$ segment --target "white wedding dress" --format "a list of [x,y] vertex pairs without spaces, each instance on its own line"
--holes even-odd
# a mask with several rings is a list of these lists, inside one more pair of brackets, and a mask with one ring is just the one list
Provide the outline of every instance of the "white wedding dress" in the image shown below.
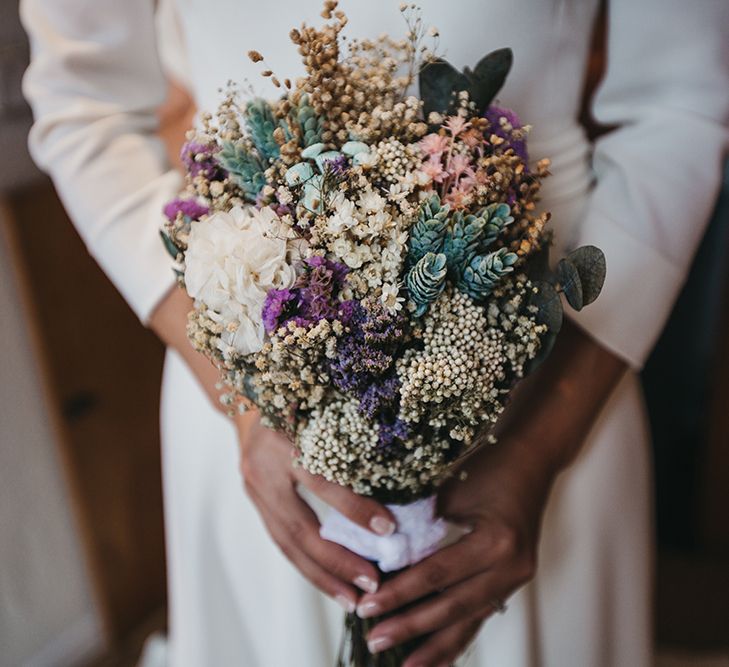
[[[614,0],[609,7],[609,67],[593,109],[598,120],[617,129],[599,140],[593,152],[576,120],[597,0],[421,0],[425,21],[440,28],[442,52],[458,66],[472,65],[488,50],[510,45],[516,62],[499,99],[535,126],[530,141],[531,157],[551,157],[553,175],[545,185],[543,206],[551,210],[561,245],[592,243],[605,249],[609,271],[603,296],[577,318],[579,325],[636,369],[644,362],[679,290],[713,204],[726,145],[729,108],[729,55],[722,31],[729,25],[729,4],[724,0]],[[22,16],[32,40],[33,60],[24,85],[37,117],[30,144],[37,161],[48,170],[90,250],[143,321],[174,281],[157,233],[162,205],[181,185],[155,136],[155,109],[166,93],[153,18],[154,0],[21,0]],[[342,625],[342,610],[311,587],[275,548],[240,483],[235,432],[212,408],[178,357],[169,354],[164,375],[162,426],[171,613],[170,663],[171,667],[326,667],[333,665]],[[647,428],[636,374],[630,370],[607,403],[577,461],[558,480],[545,515],[537,578],[510,599],[507,613],[489,620],[463,663],[473,667],[646,667],[651,661],[651,489]],[[276,72],[292,77],[302,71],[287,32],[303,20],[319,22],[320,0],[175,0],[186,49],[168,63],[188,82],[199,109],[214,109],[225,80],[248,78],[263,94],[273,94],[244,54],[258,48]],[[350,17],[349,34],[403,33],[396,0],[341,2]]]

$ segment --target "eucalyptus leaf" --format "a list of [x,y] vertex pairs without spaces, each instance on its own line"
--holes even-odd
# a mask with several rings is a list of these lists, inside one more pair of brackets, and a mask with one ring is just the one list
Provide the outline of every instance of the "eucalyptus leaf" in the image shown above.
[[550,332],[557,334],[560,330],[562,325],[563,315],[563,310],[561,300],[559,294],[551,283],[543,281],[534,284],[536,291],[531,293],[528,305],[536,309],[535,318],[538,323],[546,325]]
[[567,259],[574,265],[581,281],[583,306],[590,304],[597,298],[601,291],[606,277],[606,260],[603,252],[595,246],[587,245],[578,248],[567,255]]
[[176,260],[181,251],[174,243],[172,240],[164,231],[160,230],[159,232],[165,247],[169,255],[175,260]]
[[526,271],[527,275],[532,282],[538,282],[542,281],[549,282],[553,282],[553,276],[549,264],[550,245],[545,243],[540,249],[529,256],[526,266]]
[[454,92],[468,89],[469,80],[449,63],[441,59],[434,59],[424,63],[419,72],[419,79],[420,95],[423,102],[423,109],[426,120],[431,112],[446,113],[452,104]]
[[581,310],[584,304],[582,285],[580,275],[577,268],[567,257],[559,261],[557,267],[557,274],[559,283],[566,298],[570,306],[577,311]]
[[492,102],[496,95],[502,87],[513,63],[513,51],[509,48],[502,48],[488,54],[481,59],[472,71],[467,68],[463,72],[469,80],[468,92],[471,100],[475,103],[479,113],[483,113]]
[[258,393],[255,386],[254,381],[254,377],[252,373],[246,373],[243,379],[243,391],[246,397],[254,403],[255,403],[259,400]]

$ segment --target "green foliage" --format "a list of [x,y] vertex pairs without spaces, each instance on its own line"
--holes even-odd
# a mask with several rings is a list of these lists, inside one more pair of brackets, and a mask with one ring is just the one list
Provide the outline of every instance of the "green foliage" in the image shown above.
[[552,272],[549,265],[550,249],[550,245],[546,243],[538,250],[530,255],[525,267],[526,273],[529,279],[535,283],[545,281],[550,282],[552,278]]
[[405,281],[410,298],[416,306],[415,316],[420,316],[424,314],[430,304],[435,301],[442,292],[445,286],[447,270],[446,257],[443,253],[436,254],[429,252],[422,257],[409,272]]
[[529,314],[535,318],[538,324],[546,325],[548,331],[540,337],[540,347],[535,357],[529,361],[524,370],[526,376],[538,368],[549,355],[554,345],[563,322],[563,310],[560,295],[552,284],[547,281],[534,281],[535,291],[530,294],[527,304]]
[[274,131],[278,125],[269,103],[259,97],[247,103],[245,117],[248,130],[251,138],[261,159],[265,162],[279,157],[280,149],[273,136]]
[[307,162],[298,162],[287,169],[284,177],[288,186],[292,187],[301,185],[311,179],[314,175],[313,167]]
[[557,278],[567,301],[572,308],[577,311],[581,310],[584,305],[583,291],[580,276],[576,266],[566,258],[559,260],[556,268]]
[[446,113],[452,105],[455,92],[467,89],[468,81],[466,77],[445,60],[439,59],[434,59],[424,64],[419,73],[419,86],[421,98],[423,102],[423,110],[426,120],[431,112]]
[[463,72],[469,82],[468,90],[470,99],[474,103],[481,114],[486,110],[502,87],[513,63],[513,54],[510,48],[502,48],[486,55],[479,61],[472,72],[467,66]]
[[538,324],[546,325],[550,332],[558,333],[561,328],[563,317],[563,312],[562,303],[558,292],[550,282],[540,281],[533,284],[536,290],[530,295],[528,305]]
[[606,260],[603,252],[595,246],[587,245],[578,248],[568,254],[564,261],[570,262],[575,268],[579,276],[582,295],[582,306],[589,305],[598,297],[603,287],[606,276]]
[[408,261],[411,267],[419,262],[426,254],[431,253],[438,254],[441,250],[447,229],[449,209],[448,205],[442,205],[438,195],[434,194],[431,198],[422,202],[419,208],[416,222],[411,231],[408,252]]
[[217,157],[218,162],[229,174],[234,183],[240,187],[248,201],[255,202],[258,194],[265,184],[264,171],[265,167],[258,156],[251,152],[247,151],[244,144],[225,141],[222,145],[222,149]]
[[447,60],[435,59],[425,63],[419,73],[420,94],[423,101],[425,117],[431,112],[447,113],[453,104],[455,94],[461,91],[468,91],[470,99],[475,103],[478,113],[483,113],[490,104],[503,85],[512,65],[513,55],[511,49],[505,48],[490,53],[481,59],[473,70],[466,68],[460,73]]
[[513,270],[513,266],[518,258],[516,254],[508,252],[506,248],[502,248],[494,252],[484,255],[476,255],[464,269],[461,279],[457,284],[458,289],[464,292],[477,301],[485,299],[492,291],[502,277]]
[[[482,300],[490,293],[503,275],[513,270],[518,256],[503,249],[490,253],[485,251],[506,225],[513,221],[509,206],[504,204],[492,204],[483,209],[478,215],[466,214],[457,210],[451,217],[448,205],[442,205],[439,195],[435,194],[430,198],[422,202],[418,211],[417,220],[411,231],[408,252],[408,266],[415,267],[428,255],[445,257],[448,279],[460,289],[476,300]],[[417,298],[412,298],[415,303],[420,304]]]
[[480,212],[480,216],[485,219],[485,225],[482,243],[480,248],[481,252],[485,251],[496,239],[504,228],[515,220],[511,215],[510,207],[506,204],[502,203],[495,203],[487,206]]
[[159,231],[160,235],[162,239],[164,246],[169,255],[176,261],[178,257],[182,252],[182,251],[173,241],[169,235],[162,230]]
[[602,288],[606,273],[606,264],[604,255],[601,250],[593,246],[583,246],[575,250],[559,261],[554,275],[550,270],[548,264],[548,246],[531,259],[527,270],[537,290],[529,296],[528,307],[538,323],[546,325],[549,330],[542,336],[539,352],[524,370],[527,374],[535,370],[547,357],[552,349],[563,322],[563,308],[559,292],[563,293],[569,305],[576,310],[580,310],[596,299]]
[[320,142],[323,126],[323,119],[317,115],[310,103],[309,96],[305,94],[301,96],[297,109],[296,107],[293,111],[295,117],[294,119],[300,129],[303,140],[302,147],[307,147]]
[[455,282],[459,281],[463,271],[477,253],[483,236],[486,223],[485,218],[470,214],[464,216],[461,211],[457,211],[451,218],[451,222],[444,238],[442,251],[447,257],[449,278]]

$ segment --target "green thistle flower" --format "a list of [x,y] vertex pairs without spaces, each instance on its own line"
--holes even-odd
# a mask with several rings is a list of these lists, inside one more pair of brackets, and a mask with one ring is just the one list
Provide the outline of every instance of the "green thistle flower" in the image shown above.
[[451,217],[451,223],[444,239],[442,251],[447,257],[449,278],[455,282],[459,281],[464,269],[468,265],[479,250],[479,246],[484,234],[484,229],[487,222],[485,218],[474,215],[463,215],[462,211],[458,211]]
[[301,135],[303,139],[303,147],[307,147],[320,142],[323,128],[323,119],[317,115],[314,109],[311,105],[308,95],[304,94],[300,98],[298,106],[294,110],[294,119],[301,131]]
[[434,194],[431,198],[422,202],[418,211],[417,220],[410,233],[408,253],[408,261],[410,266],[417,264],[426,254],[431,253],[437,254],[441,251],[448,224],[449,205],[442,206],[438,195]]
[[247,103],[245,118],[249,133],[259,155],[264,162],[278,158],[280,153],[279,146],[272,135],[278,124],[268,103],[259,97]]
[[246,150],[243,142],[235,143],[225,141],[222,145],[222,149],[217,156],[217,162],[228,172],[231,179],[243,192],[246,199],[251,202],[255,202],[258,194],[265,184],[264,172],[265,168],[258,156]]
[[501,203],[495,203],[486,207],[480,212],[479,216],[485,219],[485,225],[483,237],[480,244],[480,251],[483,252],[494,242],[504,228],[515,220],[510,214],[510,208],[507,204]]
[[488,296],[504,275],[512,271],[518,257],[515,253],[509,253],[505,247],[485,255],[476,255],[464,270],[461,280],[457,284],[458,289],[467,294],[476,301],[483,300]]
[[416,306],[415,316],[420,316],[424,314],[430,304],[436,300],[445,287],[447,270],[446,256],[442,254],[426,253],[407,274],[406,285],[411,300]]

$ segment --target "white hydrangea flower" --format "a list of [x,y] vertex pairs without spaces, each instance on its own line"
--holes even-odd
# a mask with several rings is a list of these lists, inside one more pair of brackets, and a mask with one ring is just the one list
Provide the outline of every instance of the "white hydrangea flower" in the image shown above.
[[227,212],[216,212],[204,219],[192,223],[185,259],[185,285],[190,296],[207,308],[210,317],[225,326],[218,346],[227,357],[234,351],[244,355],[256,352],[263,346],[264,333],[261,312],[268,291],[292,286],[297,275],[288,259],[296,245],[292,232],[270,208],[257,209],[247,206],[234,208]]

